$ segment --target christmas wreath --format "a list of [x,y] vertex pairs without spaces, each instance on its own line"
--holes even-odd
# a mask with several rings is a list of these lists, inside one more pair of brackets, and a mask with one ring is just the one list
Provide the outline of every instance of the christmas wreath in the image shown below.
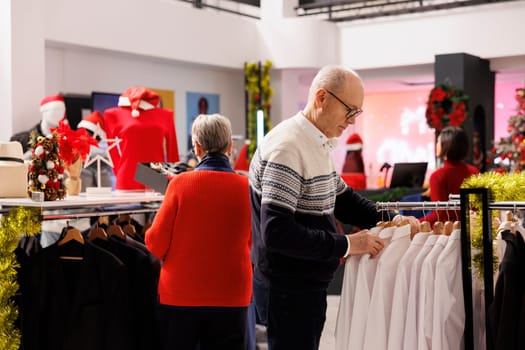
[[462,90],[456,88],[451,86],[442,84],[434,88],[430,92],[427,103],[426,114],[427,123],[431,129],[432,128],[439,132],[446,126],[462,126],[468,115],[468,108],[467,104],[468,100],[468,96],[464,94]]

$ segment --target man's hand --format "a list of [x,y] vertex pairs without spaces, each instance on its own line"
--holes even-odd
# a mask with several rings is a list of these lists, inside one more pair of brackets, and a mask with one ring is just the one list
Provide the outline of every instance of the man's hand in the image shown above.
[[350,255],[357,255],[369,253],[374,258],[384,247],[384,242],[380,237],[372,235],[366,230],[362,230],[357,233],[353,234],[347,235],[350,241]]

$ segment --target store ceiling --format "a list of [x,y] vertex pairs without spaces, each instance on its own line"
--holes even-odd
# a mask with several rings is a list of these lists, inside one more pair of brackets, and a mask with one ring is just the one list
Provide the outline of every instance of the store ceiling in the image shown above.
[[381,17],[440,10],[493,3],[515,1],[521,0],[373,0],[369,1],[365,0],[340,0],[336,1],[324,0],[301,0],[295,10],[299,16],[313,16],[335,22],[346,22],[354,20]]

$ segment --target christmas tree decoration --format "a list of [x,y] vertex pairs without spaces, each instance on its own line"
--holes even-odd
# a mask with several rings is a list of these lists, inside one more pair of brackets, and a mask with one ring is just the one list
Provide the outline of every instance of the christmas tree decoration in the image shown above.
[[40,192],[44,194],[44,201],[50,201],[63,199],[66,194],[65,186],[63,182],[64,178],[64,163],[59,154],[58,147],[58,136],[56,132],[52,132],[48,137],[39,136],[32,134],[30,144],[33,150],[29,170],[28,192],[30,197],[35,193]]
[[495,144],[486,160],[490,165],[491,170],[502,173],[507,172],[521,172],[525,167],[525,88],[517,88],[515,97],[518,104],[516,114],[509,117],[507,131],[510,132],[508,136],[500,138],[500,141]]

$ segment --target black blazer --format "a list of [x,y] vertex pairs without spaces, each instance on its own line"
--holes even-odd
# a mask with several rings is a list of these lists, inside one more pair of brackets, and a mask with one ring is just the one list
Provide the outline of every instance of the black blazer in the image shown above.
[[22,350],[91,350],[96,349],[127,350],[123,338],[119,335],[125,331],[125,319],[127,271],[123,263],[113,255],[99,248],[87,241],[80,247],[83,257],[82,261],[60,259],[61,250],[72,244],[79,244],[73,241],[59,247],[55,243],[30,258],[23,275],[22,286],[24,292],[22,296]]
[[128,297],[128,304],[126,308],[127,315],[126,334],[129,350],[149,349],[154,340],[154,331],[157,282],[152,267],[149,262],[148,256],[140,250],[126,243],[121,239],[111,236],[107,241],[99,239],[95,239],[93,243],[113,254],[122,261],[127,268],[128,272],[128,284],[125,292]]
[[505,253],[500,265],[500,269],[495,289],[494,302],[490,305],[488,315],[489,327],[488,331],[491,335],[494,349],[502,349],[509,350],[518,349],[518,329],[520,318],[520,308],[525,289],[524,275],[525,271],[525,244],[520,232],[514,234],[507,230],[502,232],[502,237],[506,243]]

